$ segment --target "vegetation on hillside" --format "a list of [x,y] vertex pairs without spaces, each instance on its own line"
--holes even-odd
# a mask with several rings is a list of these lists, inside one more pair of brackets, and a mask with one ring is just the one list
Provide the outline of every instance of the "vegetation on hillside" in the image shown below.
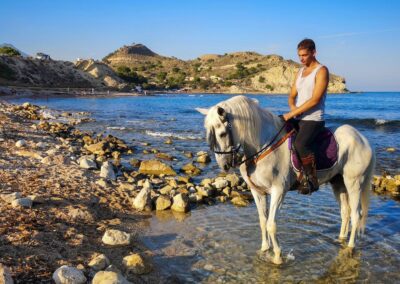
[[19,51],[11,47],[5,46],[1,47],[0,48],[0,55],[15,56],[19,56],[21,55]]

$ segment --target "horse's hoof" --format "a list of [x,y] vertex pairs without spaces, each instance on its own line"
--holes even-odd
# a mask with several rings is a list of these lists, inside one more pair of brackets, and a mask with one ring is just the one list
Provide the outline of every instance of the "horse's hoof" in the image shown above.
[[275,257],[271,260],[273,264],[278,265],[282,264],[283,262],[282,257],[278,256],[280,257]]
[[260,250],[261,252],[265,252],[269,250],[271,248],[268,246],[262,246]]
[[344,248],[339,251],[339,255],[345,257],[343,256],[348,257],[352,257],[354,252],[354,247],[348,247],[348,246]]

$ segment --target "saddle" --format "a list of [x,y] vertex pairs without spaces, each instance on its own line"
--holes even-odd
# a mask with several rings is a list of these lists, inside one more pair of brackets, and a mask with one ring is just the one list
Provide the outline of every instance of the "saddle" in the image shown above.
[[[316,167],[317,171],[327,170],[333,167],[337,163],[338,155],[338,145],[334,135],[332,131],[328,128],[324,128],[317,136],[312,146],[315,155]],[[289,138],[289,148],[291,155],[291,162],[293,167],[295,171],[300,172],[302,167],[296,151],[294,148],[294,143],[293,142],[297,134],[295,131]],[[286,130],[291,131],[292,127],[288,125]]]

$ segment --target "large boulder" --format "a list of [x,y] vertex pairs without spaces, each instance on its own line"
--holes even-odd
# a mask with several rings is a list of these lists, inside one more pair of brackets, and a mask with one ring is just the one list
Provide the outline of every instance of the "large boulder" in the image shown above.
[[94,154],[102,156],[105,155],[106,152],[105,151],[107,147],[107,142],[105,141],[100,141],[100,142],[93,144],[89,145],[85,145],[85,148],[90,152]]
[[142,161],[140,165],[139,172],[139,173],[157,175],[162,175],[160,174],[176,176],[176,172],[168,165],[157,160],[148,160],[146,161]]
[[81,271],[74,267],[71,267],[64,265],[59,268],[53,273],[53,280],[54,280],[56,284],[81,284],[86,283],[87,280],[82,271]]

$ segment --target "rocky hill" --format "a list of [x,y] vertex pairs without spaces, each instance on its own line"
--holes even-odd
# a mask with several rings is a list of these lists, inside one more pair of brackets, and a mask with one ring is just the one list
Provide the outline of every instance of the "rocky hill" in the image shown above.
[[[292,60],[286,60],[278,55],[264,55],[254,52],[237,52],[220,55],[216,54],[207,54],[192,60],[185,61],[174,57],[166,57],[158,54],[141,44],[135,44],[128,46],[124,46],[104,57],[102,62],[91,60],[80,60],[75,63],[66,61],[44,60],[14,56],[0,55],[0,84],[5,85],[37,87],[87,88],[125,90],[131,89],[138,85],[148,89],[163,91],[168,90],[180,90],[190,92],[245,93],[288,93],[300,65]],[[331,73],[328,91],[334,93],[346,92],[345,79]]]
[[92,60],[85,60],[79,61],[75,64],[68,61],[42,60],[30,58],[25,58],[18,56],[0,56],[0,84],[5,85],[35,87],[70,88],[123,89],[128,85],[122,79],[117,76],[113,70],[103,63]]
[[[286,60],[282,57],[277,55],[262,55],[255,52],[243,52],[227,53],[223,55],[213,54],[204,55],[194,60],[183,61],[173,57],[165,57],[155,53],[143,45],[138,44],[130,46],[125,46],[106,56],[103,61],[117,72],[123,70],[127,74],[134,74],[145,78],[146,87],[174,89],[184,89],[188,91],[199,92],[258,93],[288,93],[300,65],[292,60]],[[345,79],[331,73],[328,91],[334,93],[346,92]]]

